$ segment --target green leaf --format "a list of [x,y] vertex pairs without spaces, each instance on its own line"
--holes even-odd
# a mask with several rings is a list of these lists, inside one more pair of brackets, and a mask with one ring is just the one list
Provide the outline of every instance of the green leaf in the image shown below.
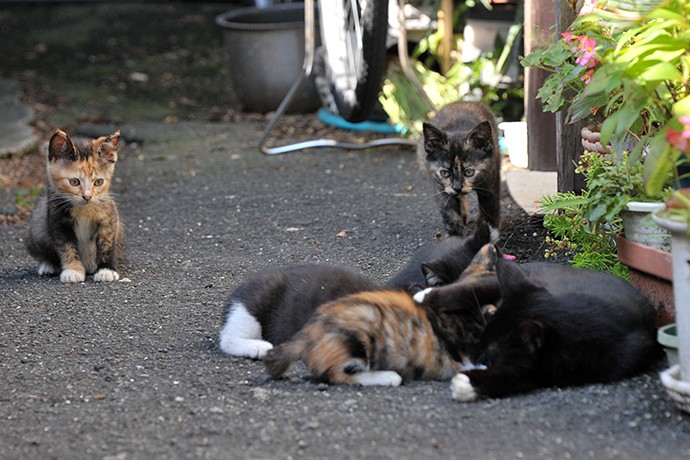
[[650,144],[648,153],[646,157],[643,172],[643,178],[647,194],[651,196],[660,196],[663,190],[669,174],[674,169],[675,159],[673,155],[673,150],[667,142],[664,134],[658,134]]
[[601,132],[601,141],[602,145],[607,145],[610,140],[612,135],[616,130],[617,125],[620,112],[616,112],[608,115],[606,119],[602,125]]
[[672,112],[677,116],[690,115],[690,94],[678,101],[673,105]]
[[570,209],[586,204],[587,200],[585,197],[573,194],[556,194],[558,195],[545,196],[540,199],[540,211],[543,213],[549,213],[557,210]]
[[681,24],[686,20],[683,15],[675,11],[671,10],[667,8],[656,8],[646,16],[646,19],[666,19]]
[[[653,54],[662,52],[677,57],[686,51],[687,42],[667,35],[661,35],[649,40],[642,44],[638,42],[627,47],[616,57],[616,61],[623,62],[629,62],[637,58],[642,58]],[[666,59],[659,56],[658,59]]]
[[677,67],[669,62],[661,60],[649,66],[640,73],[638,78],[644,81],[649,82],[669,80],[679,80],[683,77]]

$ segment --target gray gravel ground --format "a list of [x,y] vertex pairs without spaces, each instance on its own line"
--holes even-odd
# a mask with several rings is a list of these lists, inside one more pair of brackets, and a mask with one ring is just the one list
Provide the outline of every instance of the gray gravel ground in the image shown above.
[[[381,459],[449,458],[488,459],[535,458],[584,458],[607,459],[690,458],[690,417],[677,411],[665,394],[655,371],[617,384],[540,391],[524,396],[462,404],[451,401],[448,382],[414,382],[394,389],[330,386],[310,381],[301,366],[287,380],[271,381],[260,362],[223,356],[215,349],[225,299],[247,274],[264,267],[307,261],[345,264],[381,281],[400,268],[420,243],[433,238],[441,223],[427,184],[416,169],[412,152],[395,149],[373,152],[308,152],[273,158],[260,155],[254,147],[261,124],[143,123],[122,126],[125,137],[144,139],[143,144],[125,147],[117,167],[118,200],[128,235],[128,259],[119,273],[127,279],[119,283],[63,285],[56,279],[40,278],[23,246],[25,225],[0,227],[0,459],[280,458]],[[508,222],[507,235],[523,232],[517,222]]]

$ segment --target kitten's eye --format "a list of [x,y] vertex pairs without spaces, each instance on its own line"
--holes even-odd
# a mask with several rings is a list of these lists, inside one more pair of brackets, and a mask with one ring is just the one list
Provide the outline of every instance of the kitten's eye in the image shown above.
[[463,175],[466,177],[471,177],[475,175],[475,169],[470,168],[466,168],[468,169],[463,170]]
[[69,184],[74,187],[79,186],[80,182],[78,178],[70,178],[69,180]]
[[451,174],[449,170],[445,169],[441,169],[439,172],[440,176],[444,178],[446,178],[450,177]]
[[96,178],[93,183],[94,185],[94,186],[98,187],[104,184],[104,179],[100,178]]

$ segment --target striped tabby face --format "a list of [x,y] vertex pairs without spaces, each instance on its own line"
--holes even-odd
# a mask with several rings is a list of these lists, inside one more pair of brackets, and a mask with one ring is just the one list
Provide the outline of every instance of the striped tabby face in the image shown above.
[[50,141],[49,146],[47,170],[49,179],[55,190],[61,198],[65,198],[74,205],[85,205],[91,202],[98,202],[107,197],[114,171],[120,135],[118,131],[109,136],[91,140],[81,140],[75,143],[62,130],[57,130]]

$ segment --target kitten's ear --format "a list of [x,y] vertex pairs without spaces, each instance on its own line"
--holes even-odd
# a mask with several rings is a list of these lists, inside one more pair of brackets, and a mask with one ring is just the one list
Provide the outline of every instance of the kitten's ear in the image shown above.
[[105,161],[111,163],[115,163],[117,160],[117,151],[119,144],[120,134],[120,130],[119,130],[109,136],[100,138],[95,141],[98,145],[98,153],[101,158]]
[[423,128],[424,148],[427,153],[433,152],[443,148],[443,147],[448,141],[447,137],[444,132],[440,130],[431,124],[427,122],[423,123]]
[[481,150],[488,150],[493,147],[492,130],[491,125],[487,120],[478,124],[467,136],[465,140],[466,146]]
[[72,161],[76,161],[76,152],[72,142],[64,131],[57,129],[49,141],[48,158],[51,161],[56,161],[62,159],[66,159]]
[[530,353],[534,353],[542,347],[544,340],[544,326],[540,321],[534,320],[522,320],[517,327],[517,331],[520,339]]
[[433,287],[448,284],[449,280],[447,274],[447,266],[440,260],[435,260],[426,262],[421,265],[421,269],[425,278],[428,287]]
[[521,297],[528,291],[536,288],[536,286],[530,282],[523,270],[515,263],[499,257],[496,262],[496,269],[501,288],[501,292],[502,296],[507,298],[516,295]]
[[498,258],[498,254],[496,249],[494,245],[490,243],[486,244],[478,251],[473,260],[472,263],[480,266],[487,271],[492,272],[496,272],[496,265]]

